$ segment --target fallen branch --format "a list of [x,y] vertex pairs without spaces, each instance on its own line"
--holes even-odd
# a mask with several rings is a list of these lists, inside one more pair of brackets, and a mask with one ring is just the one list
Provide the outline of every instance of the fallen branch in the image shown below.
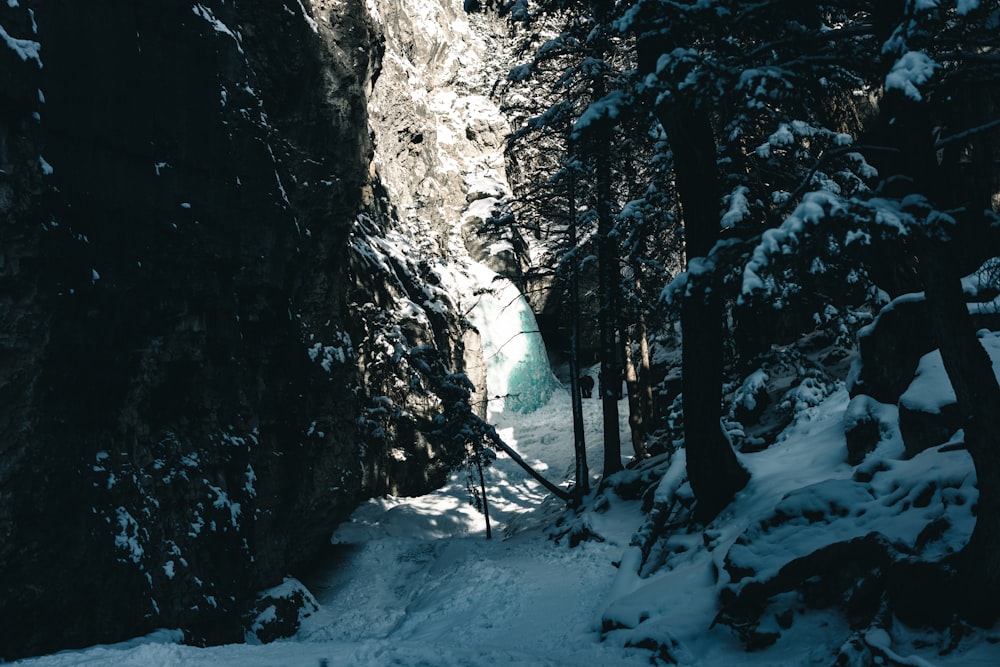
[[539,473],[535,470],[514,450],[506,443],[505,443],[493,427],[485,429],[484,436],[488,438],[496,447],[508,455],[513,461],[519,465],[543,486],[554,495],[566,502],[571,501],[571,495],[566,491],[546,479]]

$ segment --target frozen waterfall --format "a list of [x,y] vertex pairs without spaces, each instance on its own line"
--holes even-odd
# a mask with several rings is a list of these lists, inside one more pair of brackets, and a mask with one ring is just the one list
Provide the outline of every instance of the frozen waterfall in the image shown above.
[[471,269],[480,286],[476,304],[468,316],[480,334],[487,370],[488,410],[494,413],[509,410],[525,413],[530,412],[546,404],[555,390],[561,386],[551,370],[546,350],[533,313],[526,299],[510,281],[500,277],[482,264],[474,263]]

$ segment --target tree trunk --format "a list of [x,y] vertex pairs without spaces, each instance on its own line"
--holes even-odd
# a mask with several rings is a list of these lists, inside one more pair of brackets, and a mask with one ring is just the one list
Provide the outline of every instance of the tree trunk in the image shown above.
[[[979,498],[976,507],[976,523],[969,542],[956,558],[957,589],[954,593],[958,613],[977,622],[994,622],[1000,615],[997,601],[1000,597],[1000,445],[1000,389],[988,355],[977,338],[961,284],[962,271],[958,257],[963,251],[956,241],[942,241],[940,237],[954,237],[986,225],[982,212],[989,207],[989,194],[970,179],[962,178],[962,168],[970,161],[978,161],[982,170],[992,166],[982,163],[989,150],[975,146],[950,148],[940,153],[935,148],[934,126],[942,121],[932,119],[928,105],[914,101],[893,90],[883,98],[881,114],[888,119],[885,143],[900,150],[900,172],[909,176],[912,190],[897,193],[900,198],[910,192],[922,194],[939,210],[949,210],[957,221],[951,226],[928,229],[928,236],[920,240],[919,265],[931,326],[963,420],[966,446],[971,456],[977,476]],[[974,118],[962,117],[955,123],[975,125]]]
[[649,353],[644,320],[640,316],[635,324],[629,329],[630,335],[626,341],[625,360],[626,383],[629,406],[629,422],[632,442],[636,461],[641,461],[648,456],[648,440],[649,428],[652,418],[652,388],[649,382]]
[[[481,496],[485,521],[486,540],[492,539],[492,534],[491,523],[489,513],[488,500],[485,482],[485,478],[481,458],[481,451],[476,451],[476,464],[478,471],[481,488]],[[477,444],[477,448],[482,446]]]
[[572,499],[570,494],[545,478],[531,467],[520,455],[503,440],[492,426],[486,426],[482,435],[495,445],[499,449],[505,453],[517,464],[551,493],[565,502],[570,502]]
[[[623,335],[622,355],[629,410],[629,423],[632,443],[636,461],[640,461],[648,457],[648,438],[651,424],[654,418],[654,402],[650,374],[651,365],[648,338],[644,314],[640,307],[633,317],[634,322],[630,324],[623,316],[621,328]],[[641,280],[635,275],[632,283],[636,294],[641,294]]]
[[684,418],[684,434],[689,480],[697,502],[695,513],[700,521],[711,521],[749,481],[749,474],[740,463],[721,424],[723,349],[723,309],[716,285],[714,268],[704,261],[718,237],[721,199],[715,154],[716,148],[709,118],[692,107],[680,108],[677,102],[659,106],[656,113],[666,131],[673,155],[676,184],[683,214],[688,282],[681,309],[682,343],[682,398]]
[[621,388],[621,380],[619,366],[617,362],[615,315],[612,306],[614,300],[612,292],[618,285],[618,265],[610,236],[610,215],[604,215],[605,211],[599,220],[599,270],[599,291],[601,303],[599,313],[600,359],[600,378],[603,419],[604,449],[604,478],[622,469],[618,401]]
[[633,342],[630,335],[625,340],[624,362],[625,380],[629,411],[629,422],[631,438],[636,462],[640,461],[647,457],[646,445],[646,423],[641,400],[638,374],[632,352]]
[[963,607],[959,612],[975,621],[991,623],[997,619],[1000,596],[1000,445],[1000,389],[989,357],[977,338],[954,261],[948,261],[938,249],[930,249],[919,256],[931,326],[939,345],[943,363],[954,390],[964,423],[965,441],[976,471],[979,493],[976,509],[976,523],[969,542],[958,557],[959,599]]
[[[606,125],[595,130],[594,149],[596,198],[595,207],[598,218],[597,240],[598,248],[598,293],[600,302],[598,316],[600,344],[600,390],[603,412],[604,460],[603,476],[606,478],[622,469],[618,402],[621,389],[621,378],[617,355],[616,335],[617,315],[614,305],[618,303],[617,292],[620,288],[619,250],[617,240],[613,235],[613,221],[611,211],[612,196],[610,162],[611,127]],[[594,100],[600,99],[604,94],[603,81],[599,79],[595,84]]]
[[644,315],[640,314],[637,321],[636,330],[636,337],[639,343],[638,356],[638,389],[640,400],[640,408],[645,420],[645,429],[647,436],[651,427],[658,418],[652,383],[650,351],[649,347],[648,332]]
[[[571,312],[570,330],[569,369],[570,374],[572,415],[574,431],[574,445],[576,486],[574,490],[574,503],[590,492],[589,467],[588,469],[581,391],[579,383],[580,376],[579,355],[579,337],[581,318],[579,292],[579,266],[570,266],[569,271],[569,296]],[[568,244],[570,249],[577,249],[576,185],[576,177],[571,174],[568,195]],[[573,146],[570,142],[569,153],[573,157]]]

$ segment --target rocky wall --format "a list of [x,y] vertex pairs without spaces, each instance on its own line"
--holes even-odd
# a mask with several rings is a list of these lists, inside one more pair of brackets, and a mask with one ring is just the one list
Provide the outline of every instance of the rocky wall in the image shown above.
[[[243,639],[243,614],[259,591],[309,563],[328,541],[332,530],[365,497],[391,490],[426,491],[460,455],[424,432],[442,407],[427,391],[411,391],[414,373],[398,365],[375,373],[370,348],[399,322],[400,298],[423,292],[418,266],[375,271],[358,259],[379,242],[394,205],[377,201],[366,103],[381,63],[382,35],[359,0],[264,3],[227,1],[134,3],[22,0],[0,4],[0,415],[0,659],[119,639],[162,627],[181,627],[193,643],[216,643]],[[462,328],[444,300],[433,320],[415,322],[401,354],[420,343],[442,368],[463,360]],[[390,433],[368,427],[389,385],[397,398]],[[414,279],[404,290],[397,286],[402,274]]]

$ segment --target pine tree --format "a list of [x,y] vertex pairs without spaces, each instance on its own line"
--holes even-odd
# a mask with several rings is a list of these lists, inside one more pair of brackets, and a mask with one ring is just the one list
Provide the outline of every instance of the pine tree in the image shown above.
[[978,339],[963,294],[961,278],[984,259],[1000,251],[1000,239],[992,230],[1000,220],[995,193],[1000,185],[1000,170],[995,159],[1000,145],[1000,88],[996,84],[1000,71],[1000,2],[961,1],[930,6],[908,3],[885,17],[889,36],[882,50],[889,58],[884,77],[885,95],[880,105],[881,129],[877,136],[898,154],[891,180],[884,177],[879,199],[865,202],[876,211],[890,208],[917,240],[917,254],[933,331],[964,422],[965,443],[975,466],[979,491],[976,526],[968,544],[955,559],[956,587],[944,589],[953,609],[967,618],[991,624],[1000,616],[997,600],[1000,593],[1000,456],[997,440],[1000,436],[1000,389],[989,358]]

